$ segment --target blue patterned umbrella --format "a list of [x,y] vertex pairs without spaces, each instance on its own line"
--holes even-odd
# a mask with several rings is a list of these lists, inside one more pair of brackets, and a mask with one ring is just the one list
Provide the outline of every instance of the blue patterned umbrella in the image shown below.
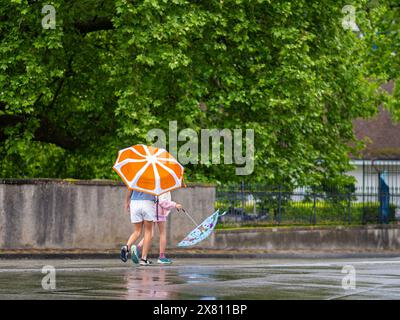
[[[180,247],[185,247],[192,246],[202,241],[208,237],[211,234],[215,227],[218,221],[219,216],[220,217],[227,213],[225,211],[223,214],[219,214],[219,210],[218,210],[208,217],[199,225],[186,236],[178,245]],[[194,221],[189,215],[188,215],[192,220],[193,221]],[[187,214],[185,210],[184,212]]]

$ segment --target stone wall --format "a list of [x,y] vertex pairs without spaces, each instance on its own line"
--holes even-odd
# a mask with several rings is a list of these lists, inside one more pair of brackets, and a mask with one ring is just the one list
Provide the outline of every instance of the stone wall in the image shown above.
[[[22,249],[92,249],[98,250],[119,248],[121,244],[125,243],[132,229],[129,213],[124,212],[124,199],[127,188],[120,183],[109,181],[74,181],[41,179],[37,180],[13,180],[0,180],[0,248],[5,250]],[[172,192],[172,199],[181,203],[198,223],[214,211],[215,187],[203,185],[188,185],[190,186]],[[173,210],[170,216],[168,230],[169,247],[174,247],[194,226],[192,221],[187,217]],[[203,247],[211,246],[211,239],[202,243]],[[157,236],[152,244],[157,246]]]
[[400,251],[400,225],[370,225],[366,226],[320,227],[277,228],[230,230],[218,230],[215,234],[215,249],[234,249],[239,247],[243,250],[258,250],[258,249],[278,251],[294,250],[323,251],[327,252],[339,250],[348,251],[369,251],[392,250]]

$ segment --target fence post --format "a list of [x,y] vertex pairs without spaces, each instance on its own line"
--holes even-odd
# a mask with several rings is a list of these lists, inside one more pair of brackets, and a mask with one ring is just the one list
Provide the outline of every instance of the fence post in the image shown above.
[[279,188],[278,199],[278,223],[281,224],[281,203],[282,199],[281,188],[282,187],[280,184]]
[[244,186],[244,182],[242,179],[241,184],[241,196],[242,206],[242,210],[241,217],[243,221],[245,210],[245,201],[244,188],[245,190]]
[[313,223],[315,226],[316,222],[316,195],[314,191],[313,196]]
[[362,173],[363,171],[362,188],[362,224],[364,224],[366,223],[365,214],[365,191],[366,193],[365,186],[365,160],[363,160]]
[[351,224],[351,194],[349,190],[347,194],[348,198],[348,211],[347,209],[348,213],[348,224]]
[[239,222],[238,221],[238,216],[236,208],[236,206],[239,200],[238,199],[238,192],[236,184],[234,187],[232,187],[234,194],[234,198],[233,211],[235,223]]

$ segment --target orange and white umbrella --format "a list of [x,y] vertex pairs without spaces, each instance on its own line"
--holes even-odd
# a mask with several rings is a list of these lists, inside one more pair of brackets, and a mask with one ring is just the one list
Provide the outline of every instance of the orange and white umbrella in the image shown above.
[[129,189],[147,193],[157,196],[167,192],[181,187],[183,182],[183,176],[184,168],[173,156],[164,149],[143,145],[136,145],[131,147],[126,148],[119,151],[118,156],[113,168],[121,178]]

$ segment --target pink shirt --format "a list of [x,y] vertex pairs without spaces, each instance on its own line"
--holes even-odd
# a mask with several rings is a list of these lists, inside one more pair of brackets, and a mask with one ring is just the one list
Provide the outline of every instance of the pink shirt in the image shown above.
[[168,192],[159,196],[158,211],[158,221],[165,221],[171,210],[172,209],[176,207],[176,202],[172,201],[171,198],[171,194],[172,193]]

